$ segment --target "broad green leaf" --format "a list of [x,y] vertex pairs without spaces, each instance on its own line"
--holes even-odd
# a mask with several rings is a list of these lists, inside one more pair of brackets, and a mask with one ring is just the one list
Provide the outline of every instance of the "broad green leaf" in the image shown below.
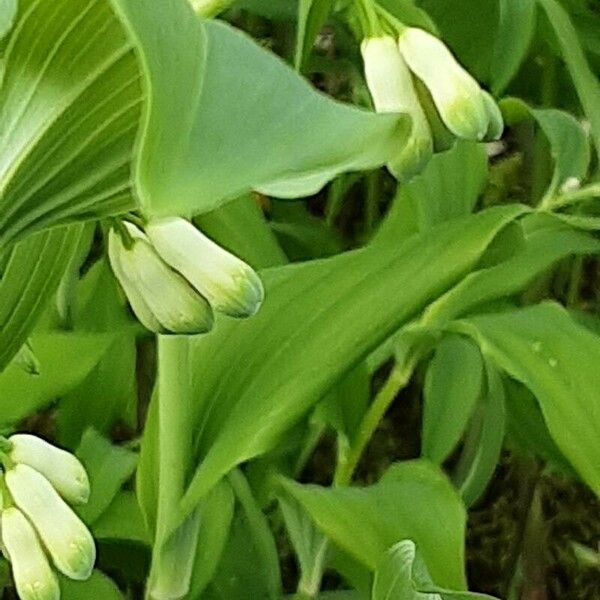
[[137,188],[144,210],[153,213],[198,213],[207,211],[253,188],[275,196],[298,197],[316,192],[330,179],[342,171],[366,169],[384,164],[403,144],[409,130],[408,119],[395,115],[378,115],[334,102],[314,90],[295,72],[241,33],[222,23],[197,19],[186,0],[165,0],[158,4],[150,0],[111,0],[136,43],[142,65],[148,97],[141,128],[136,169]]
[[472,432],[468,436],[458,469],[459,473],[459,490],[467,506],[472,506],[482,495],[493,476],[501,454],[506,426],[505,396],[502,381],[500,375],[495,367],[488,363],[486,367],[486,392],[482,400],[479,413],[475,415]]
[[442,38],[456,54],[459,59],[478,80],[489,81],[495,40],[494,32],[498,29],[499,17],[499,7],[498,0],[421,0],[418,4],[429,13],[435,22],[441,33]]
[[265,17],[271,19],[278,19],[293,20],[297,14],[297,6],[298,0],[236,0],[235,6]]
[[233,471],[228,479],[232,486],[238,503],[238,507],[232,525],[228,542],[224,550],[222,560],[209,589],[208,598],[223,600],[245,600],[249,598],[260,598],[266,600],[279,600],[282,594],[278,555],[274,538],[266,518],[259,508],[244,476],[240,471]]
[[32,236],[15,246],[10,253],[0,281],[0,371],[5,367],[25,342],[56,290],[83,233],[83,228],[77,224],[69,227],[58,228]]
[[501,94],[516,74],[530,46],[536,26],[536,0],[499,0],[499,19],[490,72],[490,82],[492,90],[495,95]]
[[230,483],[224,480],[212,490],[202,503],[201,516],[203,523],[196,550],[196,555],[189,594],[185,597],[191,600],[195,600],[201,596],[209,582],[213,579],[228,541],[234,514],[235,498]]
[[138,68],[123,28],[112,13],[108,3],[101,0],[20,0],[18,17],[8,40],[5,55],[6,69],[0,96],[0,247],[28,232],[75,219],[89,218],[122,212],[135,206],[130,191],[130,160],[139,117],[141,98]]
[[287,492],[297,499],[322,531],[338,545],[374,572],[388,548],[404,539],[412,539],[418,545],[434,579],[438,584],[459,590],[466,589],[464,571],[464,541],[466,514],[461,501],[452,485],[438,469],[426,461],[410,461],[393,465],[377,484],[364,488],[325,488],[313,485],[303,485],[287,480],[281,480]]
[[111,334],[64,333],[55,332],[35,334],[31,339],[31,346],[40,364],[40,375],[30,375],[13,362],[0,374],[0,423],[5,426],[13,425],[29,415],[49,405],[82,381],[105,353],[114,339]]
[[558,448],[550,435],[542,413],[537,400],[525,386],[511,379],[504,381],[507,416],[507,440],[512,448],[516,447],[518,452],[539,457],[569,474],[573,474],[573,469]]
[[61,598],[64,600],[94,600],[125,600],[123,596],[114,582],[105,575],[99,571],[94,571],[88,581],[78,582],[65,578],[61,578],[61,589],[62,593]]
[[108,440],[90,428],[85,432],[76,453],[88,472],[91,488],[91,494],[88,503],[77,508],[78,513],[85,522],[90,524],[97,520],[110,505],[125,482],[133,476],[137,462],[137,455],[131,451],[114,445]]
[[92,525],[91,530],[95,538],[99,540],[124,540],[146,545],[150,543],[137,500],[135,494],[129,491],[120,491],[114,498],[108,507]]
[[480,345],[484,354],[512,377],[526,385],[537,398],[549,431],[557,445],[582,478],[596,493],[600,495],[600,398],[597,392],[600,385],[600,338],[575,322],[564,309],[555,304],[546,303],[537,306],[496,314],[477,316],[460,322],[461,329],[474,336]]
[[483,362],[478,348],[470,339],[459,336],[448,336],[441,341],[427,370],[424,389],[424,408],[422,442],[422,455],[440,465],[445,461],[459,442],[482,392],[483,378]]
[[419,27],[433,33],[437,33],[436,25],[426,11],[416,5],[419,3],[414,0],[380,0],[379,4],[395,17],[408,26]]
[[373,585],[372,600],[492,600],[492,597],[485,594],[448,590],[435,585],[423,560],[414,542],[408,539],[401,541],[389,548],[375,573]]
[[591,254],[600,252],[600,243],[589,235],[569,228],[553,218],[535,215],[523,221],[533,227],[527,232],[525,247],[509,259],[496,265],[476,271],[468,275],[457,285],[428,308],[423,318],[423,323],[440,324],[458,316],[470,313],[478,306],[519,293],[539,274],[544,272],[561,259],[573,254]]
[[548,139],[554,164],[554,171],[549,188],[545,194],[546,198],[551,198],[573,182],[579,185],[586,178],[591,158],[588,137],[581,123],[570,114],[554,109],[532,109],[519,99],[510,98],[503,101],[501,106],[508,124],[514,124],[529,117],[535,119]]
[[590,67],[574,27],[567,12],[557,0],[538,0],[538,4],[542,7],[546,14],[549,22],[555,33],[561,48],[563,57],[572,79],[580,101],[584,111],[591,124],[591,134],[599,157],[600,155],[600,82]]
[[0,38],[4,37],[12,27],[18,8],[18,0],[0,0]]
[[494,209],[441,225],[420,236],[415,236],[400,246],[395,243],[373,245],[365,249],[328,259],[266,271],[264,275],[267,299],[259,314],[243,323],[222,319],[211,335],[183,340],[190,348],[189,359],[193,364],[193,398],[177,400],[194,407],[178,432],[181,444],[197,447],[199,467],[182,503],[182,516],[188,514],[207,491],[234,466],[269,450],[343,375],[432,301],[469,272],[499,230],[522,212],[522,208],[513,206]]
[[486,184],[488,172],[488,160],[483,145],[460,141],[449,151],[435,155],[422,173],[407,184],[400,187],[389,213],[377,234],[375,240],[396,240],[403,239],[416,232],[423,232],[450,219],[464,216],[471,213]]
[[299,0],[298,7],[297,38],[296,42],[295,65],[295,69],[302,72],[310,53],[319,32],[325,23],[334,5],[334,0]]
[[288,534],[296,555],[300,571],[300,575],[298,587],[298,593],[312,598],[319,591],[323,572],[324,557],[328,549],[328,542],[323,533],[317,530],[313,522],[300,503],[291,496],[282,493],[278,498]]

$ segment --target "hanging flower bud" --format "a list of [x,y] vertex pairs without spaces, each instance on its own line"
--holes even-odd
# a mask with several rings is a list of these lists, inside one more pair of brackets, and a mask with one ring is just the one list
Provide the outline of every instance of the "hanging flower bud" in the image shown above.
[[63,500],[45,477],[26,464],[17,464],[14,468],[7,471],[5,476],[7,486],[17,507],[25,514],[33,525],[57,568],[65,575],[76,580],[85,580],[90,576],[95,562],[96,550],[94,541],[88,529],[79,518]]
[[144,234],[132,224],[125,222],[125,226],[132,239],[132,246],[127,248],[117,231],[111,230],[109,236],[109,258],[113,271],[119,280],[135,314],[146,328],[157,333],[194,334],[207,332],[212,328],[213,322],[212,310],[205,298],[167,265],[156,252]]
[[154,247],[163,260],[179,273],[203,296],[207,299],[214,309],[230,316],[241,318],[252,316],[259,310],[264,298],[264,291],[261,280],[251,267],[209,239],[188,221],[182,218],[172,217],[149,222],[145,231]]
[[450,131],[460,138],[475,140],[482,140],[487,132],[489,120],[481,88],[474,78],[459,64],[446,46],[436,37],[421,29],[408,27],[402,31],[399,38],[399,48],[410,69],[428,88],[443,121]]
[[485,138],[486,141],[496,141],[501,138],[504,130],[504,119],[501,111],[493,97],[487,91],[483,90],[482,91],[485,106],[489,121],[488,129]]
[[365,70],[365,77],[376,111],[381,113],[395,112],[408,114],[412,120],[411,135],[406,145],[388,165],[389,169],[401,182],[420,172],[433,154],[433,142],[428,122],[417,95],[410,72],[399,51],[396,41],[390,36],[364,39],[361,48]]
[[17,592],[21,600],[60,600],[60,591],[57,579],[49,564],[33,527],[20,510],[12,507],[3,511],[1,517],[1,524],[3,551],[11,564],[13,576]]
[[9,441],[12,445],[12,449],[9,454],[9,458],[15,463],[22,463],[31,467],[43,475],[63,498],[71,504],[82,504],[88,501],[90,493],[90,486],[87,474],[82,464],[73,454],[58,448],[36,436],[27,434],[17,434],[10,437]]

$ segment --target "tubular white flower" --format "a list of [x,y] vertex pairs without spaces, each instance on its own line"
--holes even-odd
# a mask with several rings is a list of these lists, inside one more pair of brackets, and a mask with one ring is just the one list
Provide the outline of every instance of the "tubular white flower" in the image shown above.
[[361,45],[366,80],[376,111],[381,113],[392,112],[405,113],[411,116],[412,122],[411,135],[406,146],[388,165],[389,170],[400,180],[404,180],[420,172],[433,154],[433,143],[431,131],[425,114],[418,98],[409,69],[401,55],[396,41],[389,35],[375,38],[366,38]]
[[8,439],[12,444],[12,449],[9,456],[13,462],[25,464],[33,468],[44,476],[64,499],[71,504],[82,504],[88,501],[90,493],[90,483],[85,469],[79,460],[72,454],[55,446],[36,436],[27,434],[15,434]]
[[489,120],[481,88],[477,82],[456,60],[444,43],[434,36],[419,28],[407,28],[400,33],[399,42],[400,51],[412,72],[426,85],[430,92],[441,118],[450,131],[462,139],[482,140],[487,132]]
[[504,121],[502,113],[498,105],[492,96],[486,91],[482,89],[482,93],[489,122],[488,129],[485,138],[488,141],[496,141],[501,138],[504,130]]
[[90,576],[95,562],[96,550],[93,538],[86,526],[58,494],[46,478],[28,465],[18,463],[14,468],[7,471],[5,477],[7,486],[17,507],[27,516],[37,531],[55,566],[65,575],[76,580],[85,580]]
[[3,550],[11,564],[13,576],[18,594],[21,600],[60,600],[60,591],[57,579],[49,564],[33,527],[20,510],[13,507],[3,511],[1,517],[1,523]]
[[244,262],[219,246],[203,234],[187,220],[175,216],[150,222],[145,229],[149,238],[161,258],[178,272],[203,296],[207,299],[214,309],[233,317],[242,318],[254,315],[258,310],[264,299],[264,291],[261,280],[253,269]]
[[127,248],[117,231],[111,230],[109,234],[109,259],[114,272],[121,284],[134,312],[142,324],[150,330],[159,333],[192,334],[204,333],[210,330],[213,324],[212,310],[206,299],[178,274],[171,269],[156,252],[144,234],[131,223],[123,223],[133,240],[133,247]]

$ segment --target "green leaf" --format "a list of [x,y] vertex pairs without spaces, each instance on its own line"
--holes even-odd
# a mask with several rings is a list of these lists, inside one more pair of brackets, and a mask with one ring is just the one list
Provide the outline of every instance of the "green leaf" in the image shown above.
[[483,376],[483,362],[478,348],[470,339],[459,336],[448,336],[441,341],[427,371],[424,390],[424,409],[422,443],[422,455],[439,465],[445,461],[459,442],[482,392]]
[[94,571],[88,581],[78,582],[65,578],[61,578],[62,600],[89,600],[92,598],[95,600],[125,600],[123,596],[114,582],[105,575],[99,571]]
[[403,145],[409,130],[408,119],[393,115],[378,115],[334,102],[311,88],[307,82],[273,55],[258,46],[243,34],[222,23],[197,19],[186,0],[165,0],[158,4],[150,0],[112,0],[137,46],[142,63],[148,98],[140,136],[136,173],[137,190],[145,210],[152,213],[198,213],[207,211],[253,188],[274,196],[295,197],[312,194],[341,171],[371,168],[383,164]]
[[550,185],[545,194],[546,198],[550,199],[562,190],[564,186],[574,181],[580,184],[586,178],[591,158],[588,137],[581,123],[571,115],[562,111],[554,109],[532,109],[519,99],[510,98],[501,102],[501,107],[508,123],[512,125],[526,118],[531,117],[536,120],[549,141],[554,162],[554,171]]
[[536,0],[499,0],[499,23],[496,33],[496,38],[492,58],[490,73],[490,82],[492,90],[495,95],[501,94],[516,74],[530,46],[536,26]]
[[418,545],[435,581],[443,585],[460,590],[466,587],[464,572],[464,540],[466,516],[464,508],[454,488],[438,469],[426,461],[410,461],[393,465],[377,484],[364,488],[324,488],[313,485],[301,485],[289,480],[282,480],[285,489],[301,503],[321,530],[339,546],[373,571],[377,568],[387,549],[401,540],[410,538]]
[[471,213],[486,184],[488,172],[488,159],[483,145],[470,142],[460,141],[449,151],[435,155],[430,161],[422,174],[412,179],[408,184],[401,186],[386,219],[377,234],[375,240],[393,240],[403,239],[417,232],[423,232],[450,219],[465,216]]
[[298,22],[297,26],[298,30],[297,35],[295,59],[295,69],[302,72],[309,56],[316,38],[326,21],[334,5],[334,0],[299,0],[298,7]]
[[0,38],[4,37],[9,32],[13,25],[16,15],[18,7],[18,3],[17,0],[0,0]]
[[86,523],[90,524],[96,521],[109,506],[125,482],[133,476],[137,462],[137,455],[129,450],[113,445],[105,438],[90,428],[84,434],[76,454],[86,468],[90,479],[91,493],[88,503],[77,508],[77,512]]
[[458,468],[459,474],[459,488],[464,501],[467,506],[472,506],[482,495],[492,478],[501,455],[506,427],[505,395],[501,377],[494,365],[486,363],[486,392],[481,403],[479,413],[475,415],[474,424],[465,444],[465,448]]
[[54,333],[37,333],[31,340],[31,347],[40,364],[40,375],[29,374],[13,362],[0,374],[0,423],[5,426],[14,425],[22,419],[48,405],[80,383],[97,363],[107,350],[113,339],[112,334]]
[[8,261],[0,279],[0,371],[5,367],[24,344],[57,288],[83,233],[83,227],[76,225],[59,228],[32,236],[15,246],[8,257]]
[[486,356],[512,377],[526,385],[537,398],[549,431],[557,445],[582,478],[596,493],[600,494],[600,399],[597,392],[600,385],[600,338],[575,322],[564,309],[555,304],[547,303],[536,306],[497,314],[477,316],[460,322],[461,329],[475,337]]
[[426,11],[417,6],[416,0],[380,0],[379,4],[395,17],[408,26],[419,27],[435,34],[437,31],[436,25]]
[[94,522],[91,527],[94,537],[99,540],[124,540],[146,545],[150,543],[137,500],[135,494],[129,491],[120,491],[114,498],[110,504]]
[[258,315],[243,323],[222,319],[211,336],[189,338],[190,359],[194,367],[193,399],[179,401],[189,403],[193,410],[178,432],[181,439],[189,435],[188,445],[198,449],[198,468],[181,505],[181,518],[196,506],[197,502],[221,477],[238,464],[270,450],[283,434],[305,414],[340,378],[429,303],[462,278],[475,264],[493,237],[523,210],[517,206],[494,209],[441,225],[420,236],[415,236],[400,246],[395,243],[373,245],[365,249],[328,259],[266,271],[264,275],[267,300]]
[[525,246],[509,259],[496,265],[476,271],[468,275],[457,285],[428,308],[423,318],[423,322],[429,324],[440,324],[458,316],[468,314],[477,307],[493,301],[511,296],[521,291],[539,274],[545,271],[558,261],[572,254],[590,254],[600,252],[600,243],[590,235],[574,230],[549,216],[533,215],[523,220],[530,226],[526,233]]
[[599,158],[600,156],[600,82],[590,67],[574,27],[566,10],[555,0],[538,0],[539,5],[543,8],[555,33],[561,48],[563,57],[573,82],[583,109],[591,124],[591,133]]
[[228,478],[233,487],[239,506],[234,518],[228,542],[225,548],[220,566],[211,584],[209,598],[218,598],[222,600],[245,600],[249,598],[259,598],[267,600],[279,600],[282,594],[278,555],[274,539],[265,516],[258,507],[246,480],[241,471],[233,471]]
[[106,2],[81,0],[20,0],[18,17],[7,43],[5,54],[6,69],[0,97],[2,127],[0,135],[0,247],[28,232],[75,219],[90,218],[122,212],[135,206],[130,191],[130,160],[139,117],[141,98],[138,69],[129,43],[120,24]]
[[482,600],[486,599],[492,600],[492,597],[487,595],[460,591],[452,591],[438,587],[433,582],[426,565],[420,555],[414,542],[408,539],[401,541],[389,548],[376,571],[373,584],[372,600]]

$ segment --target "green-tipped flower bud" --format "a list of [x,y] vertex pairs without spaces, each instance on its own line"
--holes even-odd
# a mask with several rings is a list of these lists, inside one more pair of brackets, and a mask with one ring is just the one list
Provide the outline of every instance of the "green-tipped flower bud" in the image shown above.
[[2,540],[5,554],[11,564],[13,576],[17,592],[21,600],[60,600],[60,591],[57,579],[49,564],[33,527],[19,509],[9,508],[2,512],[1,519]]
[[425,31],[417,28],[406,28],[399,36],[399,48],[410,69],[429,89],[437,109],[444,123],[457,137],[473,140],[482,140],[487,132],[489,121],[481,89],[476,81],[456,60],[449,50],[439,39]]
[[494,98],[486,91],[482,89],[483,98],[489,122],[488,129],[485,138],[486,141],[496,141],[501,138],[504,130],[504,121],[502,113]]
[[172,270],[159,256],[143,233],[131,223],[123,223],[132,239],[132,246],[127,248],[118,232],[111,230],[109,236],[109,257],[112,268],[122,286],[134,312],[142,324],[148,329],[157,333],[197,334],[209,331],[213,325],[213,315],[212,310],[206,299],[199,293],[180,275]]
[[96,550],[93,538],[86,526],[58,494],[49,481],[34,469],[24,464],[19,464],[5,473],[6,483],[16,505],[28,518],[33,525],[57,568],[65,575],[76,580],[85,580],[90,576],[95,562]]
[[82,464],[73,454],[58,448],[36,436],[27,434],[15,434],[8,439],[12,444],[12,449],[9,456],[13,462],[26,464],[42,474],[53,486],[60,495],[68,502],[72,504],[82,504],[88,501],[90,493],[90,486],[87,474]]
[[395,112],[409,114],[412,120],[411,135],[405,147],[388,164],[389,170],[401,181],[407,179],[421,171],[433,154],[433,140],[426,116],[420,104],[409,69],[399,51],[396,41],[390,36],[365,39],[361,46],[365,69],[365,78],[377,112]]
[[242,318],[251,316],[257,312],[264,300],[264,291],[261,280],[251,267],[209,239],[188,221],[182,218],[172,217],[150,222],[145,230],[152,244],[163,260],[179,273],[201,294],[206,298],[215,310],[234,317]]

